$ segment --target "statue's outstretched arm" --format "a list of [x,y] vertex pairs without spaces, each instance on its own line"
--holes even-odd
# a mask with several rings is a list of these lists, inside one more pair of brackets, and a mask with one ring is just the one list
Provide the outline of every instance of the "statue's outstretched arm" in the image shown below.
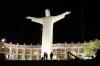
[[71,13],[72,12],[67,12],[69,11],[65,12],[59,15],[55,16],[53,16],[53,17],[52,20],[53,18],[53,23],[54,23],[64,18],[66,14],[67,15]]
[[42,18],[31,17],[29,16],[25,18],[30,19],[31,19],[31,21],[42,24]]

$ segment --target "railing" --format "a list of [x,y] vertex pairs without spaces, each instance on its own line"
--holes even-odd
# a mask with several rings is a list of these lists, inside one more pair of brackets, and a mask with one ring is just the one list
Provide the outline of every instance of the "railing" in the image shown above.
[[75,55],[68,51],[67,50],[68,55],[67,56],[69,57],[67,57],[69,61],[71,58],[71,56],[75,57],[75,59],[79,59],[79,57],[75,56]]

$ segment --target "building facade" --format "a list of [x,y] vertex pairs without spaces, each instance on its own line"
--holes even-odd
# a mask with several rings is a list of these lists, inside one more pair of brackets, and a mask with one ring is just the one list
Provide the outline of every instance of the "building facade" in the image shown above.
[[[1,51],[5,51],[7,61],[8,60],[41,60],[41,45],[34,45],[30,44],[32,45],[28,45],[22,44],[24,45],[19,45],[18,43],[16,44],[12,44],[11,42],[9,43],[4,43],[4,45],[5,49]],[[67,60],[68,56],[68,52],[70,52],[76,56],[78,56],[84,54],[84,43],[76,43],[76,44],[72,42],[71,44],[66,43],[62,44],[62,43],[53,44],[53,59],[58,60]]]

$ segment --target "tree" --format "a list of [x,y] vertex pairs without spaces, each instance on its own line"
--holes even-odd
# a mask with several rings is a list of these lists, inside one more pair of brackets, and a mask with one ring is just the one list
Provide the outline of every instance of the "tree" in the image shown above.
[[85,55],[86,55],[90,56],[95,54],[97,49],[97,46],[95,42],[90,42],[86,44],[85,45]]
[[95,40],[95,43],[97,47],[97,49],[100,49],[100,40]]

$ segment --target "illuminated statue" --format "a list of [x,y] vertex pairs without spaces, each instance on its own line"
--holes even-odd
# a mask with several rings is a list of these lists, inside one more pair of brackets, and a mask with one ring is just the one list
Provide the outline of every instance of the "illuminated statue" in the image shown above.
[[53,24],[58,21],[64,18],[66,14],[67,15],[71,13],[72,12],[68,12],[68,11],[59,15],[55,16],[50,16],[50,11],[51,10],[47,9],[45,11],[45,17],[38,18],[34,17],[29,17],[31,16],[26,17],[27,19],[31,19],[31,21],[42,24],[43,25],[42,38],[42,42],[41,53],[41,57],[43,57],[44,52],[48,53],[48,57],[50,57],[50,54],[52,51],[53,37]]

